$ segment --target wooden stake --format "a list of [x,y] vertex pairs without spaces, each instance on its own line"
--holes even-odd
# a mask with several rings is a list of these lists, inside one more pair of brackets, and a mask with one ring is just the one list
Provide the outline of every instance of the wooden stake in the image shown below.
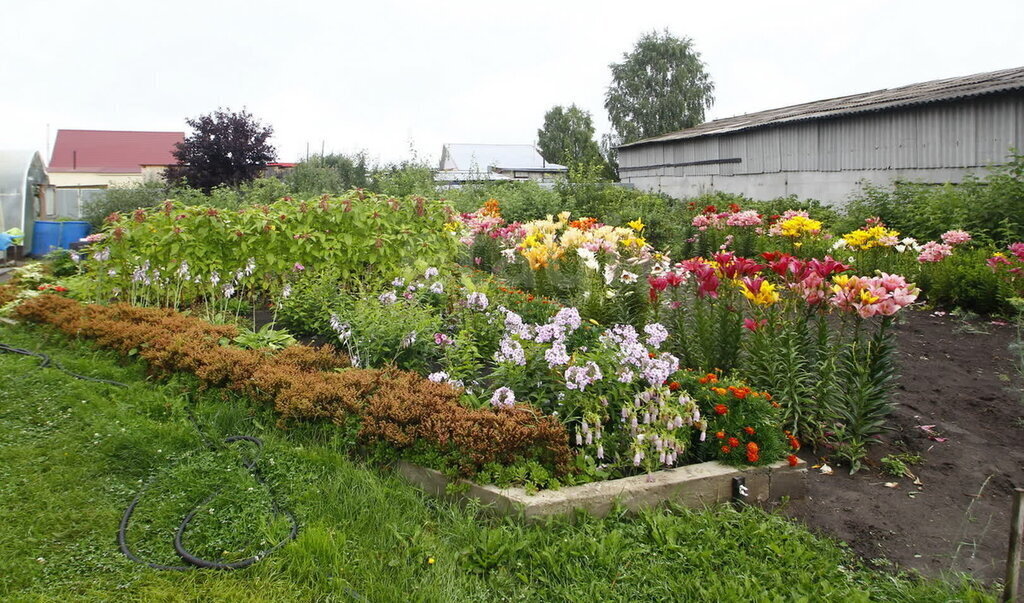
[[1008,603],[1017,599],[1019,580],[1019,568],[1021,560],[1021,541],[1024,530],[1024,488],[1015,488],[1013,510],[1011,516],[1011,527],[1009,551],[1007,561],[1004,591],[1002,601]]

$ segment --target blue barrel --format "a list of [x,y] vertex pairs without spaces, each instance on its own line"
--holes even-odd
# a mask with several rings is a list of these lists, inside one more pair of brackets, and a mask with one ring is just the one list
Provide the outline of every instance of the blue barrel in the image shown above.
[[91,228],[90,222],[82,221],[63,221],[59,241],[59,247],[69,249],[72,243],[76,242],[80,239],[89,235]]
[[61,222],[53,221],[40,221],[38,220],[34,222],[31,254],[37,257],[41,257],[47,254],[54,248],[60,247],[61,235]]

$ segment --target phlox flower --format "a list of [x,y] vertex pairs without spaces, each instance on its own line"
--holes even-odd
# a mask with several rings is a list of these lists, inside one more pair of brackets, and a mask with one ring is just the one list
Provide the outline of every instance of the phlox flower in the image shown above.
[[511,408],[515,406],[515,394],[509,387],[500,387],[492,395],[490,402],[493,407],[498,409],[503,408]]
[[646,344],[656,349],[669,337],[668,331],[664,326],[659,323],[652,323],[645,326],[643,330],[647,335]]
[[593,361],[588,361],[584,366],[571,366],[567,368],[564,374],[566,389],[584,391],[587,386],[603,378],[603,376],[599,366]]
[[471,309],[482,311],[486,310],[489,305],[489,301],[485,293],[479,292],[473,292],[467,296],[466,305]]
[[556,366],[567,364],[570,360],[565,345],[562,341],[556,341],[545,352],[545,359],[548,363],[549,368],[553,368]]
[[506,335],[501,340],[499,344],[499,348],[494,357],[497,362],[507,362],[521,366],[526,365],[525,352],[519,342]]
[[574,307],[567,307],[561,309],[552,319],[553,323],[566,329],[570,332],[574,331],[580,327],[582,323],[578,310]]

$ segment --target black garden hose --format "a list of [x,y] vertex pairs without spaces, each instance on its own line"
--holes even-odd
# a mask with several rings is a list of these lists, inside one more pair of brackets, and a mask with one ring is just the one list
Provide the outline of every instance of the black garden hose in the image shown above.
[[[269,555],[297,537],[300,525],[292,512],[279,506],[276,500],[271,496],[272,513],[286,515],[292,526],[288,535],[271,547],[249,557],[233,562],[210,561],[192,554],[185,546],[183,541],[186,530],[200,508],[205,506],[221,492],[222,488],[217,489],[205,499],[192,508],[179,525],[174,537],[174,550],[188,565],[175,566],[158,564],[141,559],[131,551],[127,543],[127,530],[130,519],[145,492],[154,480],[155,476],[147,481],[125,510],[118,528],[117,539],[120,550],[130,560],[158,570],[183,571],[202,569],[236,570],[246,568]],[[120,387],[128,387],[124,383],[81,375],[69,371],[45,353],[32,351],[0,343],[0,352],[24,355],[39,358],[39,368],[51,366],[75,378]],[[243,460],[243,464],[258,483],[270,490],[254,459]],[[201,430],[190,408],[186,407],[188,419],[208,448],[214,451],[217,447]],[[249,442],[262,449],[263,441],[255,436],[234,435],[223,439],[225,444],[241,441]]]

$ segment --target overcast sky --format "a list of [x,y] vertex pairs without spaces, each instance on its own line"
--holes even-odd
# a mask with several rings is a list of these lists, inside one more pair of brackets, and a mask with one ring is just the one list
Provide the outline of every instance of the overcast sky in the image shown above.
[[413,148],[420,158],[436,162],[443,142],[533,143],[547,108],[574,103],[593,114],[599,135],[610,130],[602,103],[610,78],[608,64],[620,60],[643,32],[657,29],[692,38],[717,88],[709,119],[939,78],[1024,66],[1024,4],[1021,0],[744,2],[637,1],[400,2],[389,0],[346,2],[179,0],[172,2],[5,0],[0,7],[0,149],[33,148],[45,152],[57,129],[186,130],[184,119],[221,107],[246,108],[272,127],[280,161],[294,161],[310,151],[366,152],[376,160],[393,161],[408,158]]

